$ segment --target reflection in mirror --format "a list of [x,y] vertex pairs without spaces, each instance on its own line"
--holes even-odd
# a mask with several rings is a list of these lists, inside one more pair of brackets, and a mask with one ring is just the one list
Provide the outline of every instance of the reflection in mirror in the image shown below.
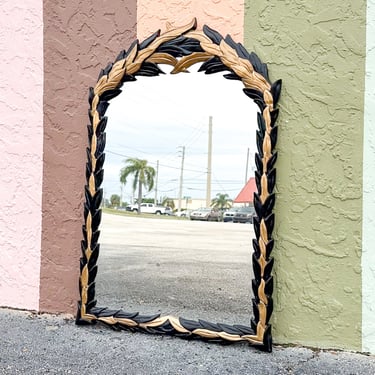
[[[181,316],[195,320],[201,318],[216,322],[249,325],[252,314],[251,269],[253,226],[229,221],[212,222],[189,220],[189,212],[200,207],[209,207],[214,199],[224,195],[234,209],[253,203],[233,202],[254,173],[254,163],[257,107],[243,92],[243,82],[226,79],[219,73],[209,75],[199,72],[197,63],[186,73],[172,75],[168,66],[160,66],[167,74],[155,77],[137,77],[137,81],[124,84],[122,93],[110,102],[108,110],[105,175],[103,184],[104,202],[101,229],[101,253],[98,262],[97,295],[102,305],[116,306],[127,311],[137,311],[148,314],[159,312],[165,315]],[[135,203],[138,193],[133,188],[133,175],[129,176],[126,184],[120,183],[120,172],[128,158],[144,159],[155,170],[154,187],[149,191],[143,187],[143,199],[172,207],[174,215],[161,217],[153,214],[143,215],[125,211],[125,207]],[[252,201],[253,192],[249,192],[247,201]]]

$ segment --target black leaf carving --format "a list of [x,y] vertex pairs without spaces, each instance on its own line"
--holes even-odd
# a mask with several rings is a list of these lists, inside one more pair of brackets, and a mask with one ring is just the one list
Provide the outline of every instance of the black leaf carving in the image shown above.
[[99,81],[105,74],[105,73],[104,69],[101,69],[98,76],[97,81]]
[[266,131],[266,126],[265,121],[261,113],[257,112],[257,120],[258,128],[262,135],[263,138]]
[[121,80],[121,83],[130,82],[132,82],[136,81],[136,77],[135,79],[134,75],[130,75],[124,74]]
[[272,233],[274,228],[275,218],[275,217],[274,213],[272,213],[266,218],[264,219],[267,230],[267,233]]
[[139,42],[137,38],[130,46],[128,50],[125,55],[125,58],[127,58],[133,50],[135,47],[138,51],[138,48]]
[[97,137],[99,135],[105,131],[108,119],[107,116],[103,116],[105,117],[102,117],[97,125],[96,132]]
[[[253,217],[253,225],[255,237],[257,239],[259,239],[260,235],[260,220],[258,216],[254,216],[256,217]],[[259,256],[258,252],[257,255],[258,256]]]
[[103,152],[98,158],[96,162],[95,173],[99,172],[98,171],[102,169],[105,159],[105,155]]
[[[98,210],[93,216],[92,221],[93,235],[93,240],[95,235],[98,230],[101,219],[102,210]],[[93,244],[97,242],[97,238]],[[99,234],[98,235],[99,237]]]
[[253,267],[254,277],[258,284],[261,278],[261,267],[258,261],[259,258],[256,258],[255,254],[253,254],[252,259],[253,263]]
[[94,299],[90,301],[89,301],[86,306],[88,311],[89,311],[96,306],[97,302],[98,301]]
[[159,68],[157,64],[152,63],[148,62],[144,62],[141,67],[135,74],[137,76],[157,76],[160,74],[164,74],[164,72]]
[[125,59],[126,54],[126,50],[122,50],[118,55],[115,60],[116,62],[121,60]]
[[250,55],[243,45],[240,43],[238,43],[237,46],[236,50],[239,56],[240,57],[249,60]]
[[274,168],[277,158],[277,152],[275,152],[268,161],[267,164],[267,170],[272,170],[270,169]]
[[212,331],[217,332],[221,332],[222,330],[219,326],[218,324],[213,323],[203,320],[200,319],[198,320],[202,328],[211,330]]
[[249,60],[253,66],[255,71],[259,73],[269,82],[268,72],[267,65],[261,62],[261,61],[257,55],[253,52],[251,52],[249,56]]
[[219,45],[221,41],[223,38],[218,32],[210,28],[209,26],[205,25],[204,24],[203,29],[204,34],[210,38],[212,42],[218,45]]
[[253,331],[250,327],[242,325],[234,325],[234,327],[241,333],[239,334],[246,335],[253,335],[254,333],[254,329]]
[[237,75],[234,73],[230,73],[228,74],[224,74],[223,77],[229,80],[241,80],[241,78]]
[[258,194],[256,193],[254,193],[254,200],[253,202],[256,213],[259,221],[263,218],[263,206],[262,206],[260,198]]
[[94,92],[94,88],[92,87],[89,88],[89,93],[88,100],[90,107],[92,106],[92,102],[95,95]]
[[271,149],[273,150],[276,144],[277,138],[278,127],[276,126],[274,126],[271,130],[270,134],[271,144]]
[[103,70],[104,75],[108,75],[111,70],[112,70],[113,64],[114,63],[108,63],[107,65]]
[[234,42],[234,41],[230,35],[226,35],[225,39],[224,39],[227,44],[231,47],[236,50],[237,54],[238,52],[237,50],[238,46],[236,42]]
[[104,101],[100,101],[98,105],[97,106],[96,110],[98,113],[100,117],[102,117],[104,116],[106,111],[109,106],[109,103]]
[[270,111],[271,119],[271,126],[272,128],[275,124],[279,114],[279,109],[277,108],[278,109],[274,109],[271,113]]
[[95,156],[97,159],[102,154],[105,148],[106,140],[106,133],[103,133],[97,137],[97,143],[96,147]]
[[[259,258],[260,254],[260,249],[259,244],[257,240],[258,237],[259,239],[259,236],[255,236],[257,237],[252,239],[252,243],[254,251],[256,257]],[[258,224],[259,222],[258,218],[257,217],[256,219],[258,220]],[[255,218],[253,218],[253,222],[255,219]]]
[[271,93],[273,97],[273,105],[276,106],[278,102],[280,96],[282,84],[282,80],[280,79],[279,79],[272,84],[271,89]]
[[89,279],[88,283],[91,284],[94,282],[96,277],[98,268],[97,265],[94,265],[90,270],[89,275]]
[[263,206],[263,217],[267,216],[272,213],[273,207],[274,209],[275,199],[275,195],[276,194],[272,193],[266,199]]
[[268,324],[272,314],[273,310],[273,301],[272,297],[268,297],[267,309],[266,312],[267,310],[266,317],[266,324]]
[[271,257],[269,261],[267,263],[265,267],[264,272],[263,278],[265,279],[269,279],[267,278],[271,277],[271,273],[273,266],[274,262],[274,258]]
[[262,159],[263,157],[263,142],[264,138],[262,134],[258,129],[256,132],[256,137],[257,149],[259,154]]
[[267,173],[268,187],[268,193],[272,193],[274,189],[276,181],[276,169],[272,169],[271,171]]
[[156,38],[160,36],[160,29],[158,30],[142,42],[140,43],[139,48],[141,50],[148,47]]
[[104,171],[102,168],[100,171],[96,172],[94,176],[95,182],[95,188],[98,189],[101,185],[103,181],[104,175]]
[[259,174],[263,174],[263,163],[261,158],[257,152],[255,155],[255,163],[257,170]]
[[262,191],[261,190],[261,176],[259,172],[258,171],[254,171],[255,180],[257,188],[258,195],[259,193],[260,195]]
[[191,320],[187,319],[181,317],[180,319],[179,317],[180,322],[184,327],[190,331],[201,328],[201,325],[196,321]]
[[103,101],[108,101],[118,96],[122,91],[121,89],[114,89],[112,90],[108,90],[103,93],[100,97],[100,100]]
[[249,88],[244,88],[243,91],[247,96],[254,100],[263,101],[263,93],[257,90]]
[[269,239],[268,243],[266,245],[266,256],[267,260],[268,260],[273,249],[274,245],[274,241],[273,239]]
[[272,276],[266,280],[265,283],[265,293],[267,296],[267,298],[271,298],[270,297],[273,293],[274,284],[273,282],[273,278]]
[[160,317],[160,314],[153,314],[155,315],[144,316],[140,316],[142,315],[137,316],[135,320],[136,321],[139,323],[145,323],[156,319]]

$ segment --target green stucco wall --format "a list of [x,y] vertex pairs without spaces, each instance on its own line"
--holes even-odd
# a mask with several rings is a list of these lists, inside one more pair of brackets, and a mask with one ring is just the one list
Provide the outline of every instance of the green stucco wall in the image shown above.
[[276,261],[274,271],[276,286],[274,295],[275,307],[272,321],[274,341],[278,343],[298,343],[322,348],[331,347],[355,350],[361,350],[361,218],[363,106],[365,55],[365,30],[366,2],[357,0],[308,1],[304,0],[255,2],[247,0],[245,7],[245,46],[259,55],[269,65],[271,80],[283,79],[283,89],[280,102],[279,135],[278,142],[276,226],[274,234],[276,245],[273,255]]

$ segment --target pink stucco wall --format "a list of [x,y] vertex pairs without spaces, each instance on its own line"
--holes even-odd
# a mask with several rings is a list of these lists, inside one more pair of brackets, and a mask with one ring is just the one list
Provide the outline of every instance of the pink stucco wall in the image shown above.
[[0,127],[1,131],[0,142],[0,195],[1,199],[0,220],[0,306],[37,310],[39,306],[39,288],[41,233],[42,162],[43,143],[43,47],[42,0],[25,0],[18,7],[13,0],[1,0],[0,35],[0,70],[1,74],[0,89]]
[[195,17],[198,19],[198,28],[201,29],[204,24],[206,24],[219,32],[223,35],[230,34],[236,42],[243,42],[244,14],[244,0],[238,0],[230,1],[220,0],[137,0],[137,36],[139,40],[143,40],[154,32],[160,28],[163,32],[167,21],[178,27],[187,24]]

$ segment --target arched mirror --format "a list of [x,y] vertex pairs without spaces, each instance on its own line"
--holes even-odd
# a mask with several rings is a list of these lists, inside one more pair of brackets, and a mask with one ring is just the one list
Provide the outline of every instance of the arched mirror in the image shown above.
[[[101,322],[119,328],[231,342],[246,341],[264,350],[271,351],[271,332],[269,321],[272,310],[272,240],[275,173],[276,108],[281,82],[270,85],[266,67],[254,54],[249,54],[242,46],[206,27],[197,32],[195,19],[191,24],[179,29],[172,29],[161,35],[156,33],[141,44],[135,43],[102,72],[95,87],[90,90],[90,116],[85,213],[83,232],[80,285],[81,299],[77,316],[77,324]],[[120,173],[135,160],[144,160],[153,171],[152,188],[143,190],[140,197],[151,205],[160,204],[164,215],[137,215],[134,200],[139,197],[131,173],[120,182]],[[232,214],[222,212],[227,204],[238,210],[243,206],[254,206],[255,213],[249,220],[253,225],[232,223]],[[212,215],[195,220],[194,211],[201,207],[214,207]],[[119,310],[97,307],[96,297],[102,306],[116,306]],[[119,196],[119,201],[108,205],[110,197]]]

